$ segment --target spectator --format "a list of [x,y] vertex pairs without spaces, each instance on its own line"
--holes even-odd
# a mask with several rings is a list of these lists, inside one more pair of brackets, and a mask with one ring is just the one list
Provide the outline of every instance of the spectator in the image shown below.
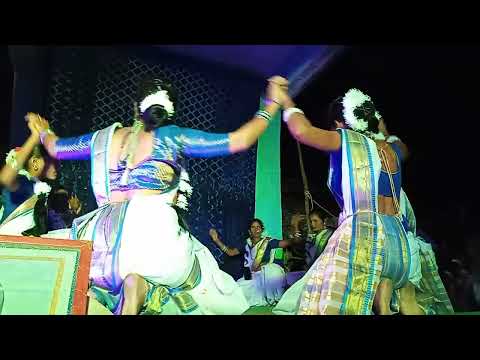
[[[279,301],[285,290],[286,282],[285,271],[283,267],[283,256],[280,258],[277,254],[277,250],[281,248],[288,248],[289,242],[282,240],[277,240],[263,235],[264,227],[262,220],[254,219],[251,223],[249,231],[250,236],[247,240],[247,244],[245,248],[245,262],[244,266],[246,270],[244,277],[240,278],[237,282],[240,286],[250,306],[272,305]],[[225,248],[224,252],[229,250]]]

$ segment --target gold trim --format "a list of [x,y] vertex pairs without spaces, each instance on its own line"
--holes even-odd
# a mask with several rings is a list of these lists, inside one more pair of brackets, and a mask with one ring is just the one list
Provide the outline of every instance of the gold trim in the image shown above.
[[55,315],[56,308],[58,304],[59,292],[64,272],[65,266],[65,259],[61,258],[48,257],[38,256],[40,257],[24,256],[12,256],[0,255],[0,259],[11,260],[32,260],[49,261],[53,261],[58,263],[57,274],[53,291],[51,304],[50,305],[49,315]]
[[193,311],[198,308],[198,304],[191,295],[187,291],[196,287],[201,282],[201,267],[198,259],[195,255],[194,263],[191,271],[187,279],[179,286],[175,288],[170,288],[163,285],[156,285],[152,282],[148,282],[151,287],[148,293],[152,292],[149,301],[148,299],[144,305],[146,309],[141,313],[145,315],[161,314],[163,310],[162,308],[168,300],[171,297],[182,313],[188,313]]
[[65,261],[62,257],[59,262],[59,267],[57,271],[57,276],[52,296],[52,300],[50,308],[50,315],[54,315],[56,311],[56,309],[58,302],[59,291],[63,277],[65,265]]
[[255,259],[253,259],[254,266],[258,268],[262,265],[263,256],[264,256],[266,249],[271,238],[267,237],[264,237],[264,238],[255,244],[251,249],[255,248],[258,244],[258,248],[257,251],[255,255]]

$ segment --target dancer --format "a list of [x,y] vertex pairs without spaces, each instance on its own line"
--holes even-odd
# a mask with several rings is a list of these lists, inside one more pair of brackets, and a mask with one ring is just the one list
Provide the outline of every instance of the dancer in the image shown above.
[[[296,301],[298,314],[373,314],[391,314],[391,300],[394,290],[399,293],[399,306],[401,314],[424,314],[425,310],[418,305],[414,285],[407,280],[412,260],[399,205],[401,182],[401,162],[408,153],[406,146],[399,141],[387,143],[381,131],[382,120],[370,97],[355,89],[350,89],[343,98],[336,99],[330,106],[329,119],[335,131],[329,131],[314,127],[301,110],[296,107],[285,91],[280,100],[284,106],[284,120],[287,124],[290,132],[299,142],[330,153],[330,164],[329,187],[342,210],[338,227],[331,237],[324,251],[302,280],[290,287],[289,306]],[[301,288],[301,297],[294,296]]]
[[[47,120],[32,114],[29,119],[41,134],[42,143],[52,157],[64,160],[92,160],[92,185],[99,209],[74,220],[71,237],[75,239],[92,239],[94,244],[90,275],[96,296],[103,298],[110,309],[117,314],[159,313],[166,314],[241,314],[249,307],[239,287],[230,276],[221,271],[208,249],[192,236],[177,213],[179,202],[190,189],[180,189],[182,175],[186,174],[180,163],[184,157],[205,157],[224,156],[246,150],[254,144],[267,127],[272,117],[279,109],[277,94],[287,83],[281,78],[272,78],[266,94],[271,101],[248,122],[230,134],[216,134],[174,126],[175,100],[171,86],[159,79],[147,80],[141,84],[138,96],[139,106],[134,109],[139,112],[132,127],[122,128],[120,123],[115,123],[103,130],[73,138],[59,138],[50,131]],[[279,86],[271,86],[278,79]]]

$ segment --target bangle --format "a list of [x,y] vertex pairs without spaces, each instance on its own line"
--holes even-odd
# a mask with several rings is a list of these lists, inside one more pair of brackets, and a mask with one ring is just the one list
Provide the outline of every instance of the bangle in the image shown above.
[[51,129],[47,128],[49,129],[43,130],[40,133],[40,141],[42,145],[44,145],[45,139],[47,135],[54,135],[54,133]]
[[224,244],[221,249],[222,252],[226,253],[227,249],[229,248]]
[[271,119],[272,115],[266,111],[262,110],[260,110],[256,112],[255,117],[259,117],[262,118],[269,123]]
[[301,109],[297,108],[288,108],[290,109],[286,109],[283,114],[283,121],[286,123],[288,123],[289,119],[292,114],[297,113],[304,114],[304,113]]

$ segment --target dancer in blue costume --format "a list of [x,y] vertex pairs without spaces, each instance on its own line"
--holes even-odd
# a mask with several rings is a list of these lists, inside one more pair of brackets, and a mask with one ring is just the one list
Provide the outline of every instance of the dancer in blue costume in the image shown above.
[[116,314],[242,314],[249,306],[234,279],[220,270],[210,251],[190,234],[177,214],[178,204],[185,204],[185,195],[191,192],[186,174],[181,165],[182,157],[204,158],[228,155],[247,150],[266,129],[271,119],[280,107],[276,97],[281,87],[271,86],[278,78],[271,78],[267,94],[270,102],[249,121],[238,129],[228,134],[216,134],[174,126],[175,100],[171,86],[160,80],[149,80],[140,85],[138,114],[132,127],[122,128],[118,122],[105,129],[73,138],[58,138],[49,129],[48,122],[39,116],[30,115],[30,120],[41,134],[42,143],[52,157],[63,160],[90,160],[92,164],[92,185],[99,209],[74,220],[70,238],[93,240],[93,250],[90,275],[95,296]]
[[329,187],[342,210],[339,221],[339,226],[330,238],[324,251],[304,277],[287,291],[275,310],[277,312],[287,311],[293,307],[297,314],[392,314],[392,296],[397,296],[400,312],[404,314],[425,314],[428,309],[421,305],[414,285],[409,281],[410,269],[413,259],[406,233],[406,222],[400,210],[401,172],[401,162],[407,155],[406,148],[402,142],[387,143],[381,131],[382,119],[370,98],[357,89],[351,89],[342,97],[331,103],[329,119],[334,123],[337,131],[328,131],[314,127],[286,94],[281,100],[285,109],[284,118],[292,135],[302,143],[330,153],[330,164]]

